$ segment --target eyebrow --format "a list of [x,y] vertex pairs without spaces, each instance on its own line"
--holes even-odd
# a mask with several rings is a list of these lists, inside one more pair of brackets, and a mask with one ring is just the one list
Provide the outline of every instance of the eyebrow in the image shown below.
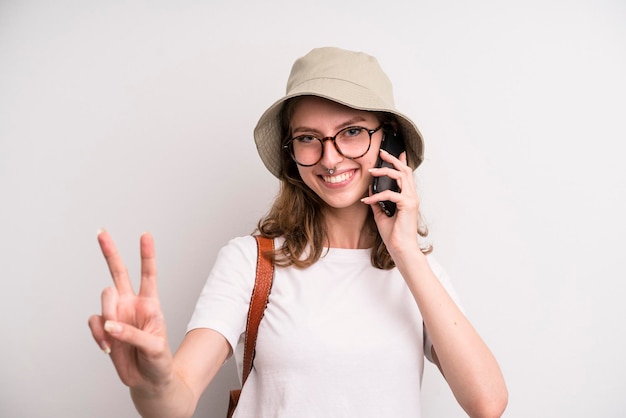
[[[363,122],[367,120],[364,117],[359,115],[347,120],[340,124],[334,128],[338,131],[345,128],[350,126],[358,122]],[[321,133],[318,129],[305,126],[300,126],[292,131],[292,135],[298,132],[313,132],[321,134]]]

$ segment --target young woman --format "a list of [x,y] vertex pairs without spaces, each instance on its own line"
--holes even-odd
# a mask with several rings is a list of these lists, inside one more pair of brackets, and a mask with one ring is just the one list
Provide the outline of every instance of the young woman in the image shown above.
[[[258,233],[275,240],[275,276],[269,302],[259,329],[253,369],[243,389],[235,417],[420,417],[420,388],[425,356],[439,367],[460,405],[472,417],[500,417],[506,406],[508,393],[497,361],[456,304],[454,293],[442,269],[429,254],[431,249],[420,245],[419,235],[427,235],[421,223],[413,172],[423,159],[423,138],[412,121],[394,108],[391,84],[373,56],[334,48],[319,48],[296,61],[288,81],[286,94],[264,113],[255,130],[255,141],[264,164],[280,181],[280,192],[267,216],[259,222]],[[134,294],[124,266],[109,235],[103,230],[97,237],[116,286],[103,290],[101,315],[91,316],[89,323],[94,339],[110,355],[123,383],[129,386],[138,411],[145,417],[191,417],[201,394],[227,358],[233,353],[244,330],[256,269],[256,243],[252,236],[233,239],[220,252],[197,305],[184,340],[174,355],[170,352],[157,292],[153,239],[146,233],[141,238],[142,279],[139,294]],[[386,176],[396,181],[399,189],[372,194],[372,179]],[[381,149],[382,142],[402,137],[406,151],[397,158]],[[397,207],[392,217],[385,213],[378,202],[392,202]],[[375,168],[379,157],[391,167]]]

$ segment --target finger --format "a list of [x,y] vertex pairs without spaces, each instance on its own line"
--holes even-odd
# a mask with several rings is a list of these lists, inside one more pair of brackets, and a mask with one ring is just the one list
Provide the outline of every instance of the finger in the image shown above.
[[395,157],[394,155],[390,153],[386,150],[381,148],[379,153],[380,153],[381,158],[385,161],[391,163],[395,166],[397,164],[394,164],[400,162],[399,158]]
[[117,289],[113,287],[109,287],[104,289],[101,295],[102,317],[106,320],[117,320],[117,308],[119,300],[119,295]]
[[414,187],[413,169],[406,164],[406,153],[403,152],[400,156],[400,160],[390,154],[385,152],[381,152],[381,156],[389,163],[393,165],[393,167],[383,166],[384,167],[373,168],[369,169],[370,174],[375,177],[387,176],[397,181],[398,185],[403,192],[408,189],[413,191]]
[[397,203],[399,202],[401,198],[399,193],[389,190],[385,190],[362,199],[360,200],[364,203],[372,205],[378,202],[385,201],[391,201]]
[[407,156],[406,151],[405,151],[400,154],[399,159],[403,164],[407,165]]
[[397,157],[384,150],[381,149],[380,154],[381,158],[385,161],[391,164],[395,169],[400,170],[404,170],[409,169],[412,173],[412,169],[407,165],[407,161],[406,152],[404,151]]
[[120,294],[133,294],[132,286],[129,278],[127,270],[118,252],[112,239],[106,230],[101,230],[98,234],[98,241],[108,266],[116,288]]
[[[389,200],[391,201],[395,200],[398,193],[394,192],[390,190],[386,190],[378,193],[373,193],[372,187],[370,185],[369,190],[369,195],[361,199],[361,202],[372,206],[375,213],[378,210],[382,210],[378,204],[378,202],[383,201]],[[379,170],[378,168],[374,170]]]
[[104,323],[104,329],[108,335],[116,340],[133,346],[148,356],[157,356],[163,354],[167,349],[167,341],[161,337],[144,331],[125,323],[109,320]]
[[157,280],[157,273],[155,253],[154,242],[152,235],[147,232],[142,235],[140,241],[141,267],[141,281],[139,294],[144,297],[150,297],[157,298],[158,296],[156,278]]
[[109,339],[105,330],[104,329],[104,321],[102,316],[97,315],[93,315],[89,318],[88,322],[93,338],[100,348],[105,354],[111,354],[111,345]]
[[399,209],[408,209],[412,207],[419,207],[419,201],[415,192],[406,192],[401,188],[401,193],[398,193],[391,190],[385,190],[379,193],[373,194],[370,187],[370,195],[361,199],[361,202],[372,206],[375,213],[380,209],[379,205],[376,203],[383,201],[391,201],[397,204]]
[[372,187],[370,184],[369,189],[369,195],[361,200],[364,203],[370,205],[374,213],[375,218],[376,217],[380,216],[380,214],[384,212],[378,203],[378,201],[373,193]]
[[380,177],[387,176],[395,180],[399,180],[403,177],[403,173],[394,168],[386,167],[382,167],[378,168],[372,168],[368,170],[373,177]]

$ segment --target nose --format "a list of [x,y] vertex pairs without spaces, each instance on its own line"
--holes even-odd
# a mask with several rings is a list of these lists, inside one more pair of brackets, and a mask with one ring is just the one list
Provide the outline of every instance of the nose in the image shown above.
[[323,154],[320,164],[324,167],[328,169],[332,169],[336,167],[344,158],[338,151],[336,147],[334,142],[330,138],[323,141]]

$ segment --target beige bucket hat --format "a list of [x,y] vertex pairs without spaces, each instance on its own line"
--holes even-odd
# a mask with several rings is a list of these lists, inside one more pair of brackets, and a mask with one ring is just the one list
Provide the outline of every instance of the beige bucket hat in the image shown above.
[[423,137],[414,123],[406,116],[395,109],[392,84],[380,66],[376,58],[361,52],[356,52],[330,47],[314,49],[294,62],[287,84],[286,95],[270,106],[261,117],[254,131],[255,142],[260,156],[265,165],[273,175],[280,178],[281,168],[281,126],[280,115],[283,104],[290,98],[308,95],[325,98],[358,110],[386,112],[395,115],[398,123],[398,130],[406,144],[408,164],[415,170],[423,160]]

